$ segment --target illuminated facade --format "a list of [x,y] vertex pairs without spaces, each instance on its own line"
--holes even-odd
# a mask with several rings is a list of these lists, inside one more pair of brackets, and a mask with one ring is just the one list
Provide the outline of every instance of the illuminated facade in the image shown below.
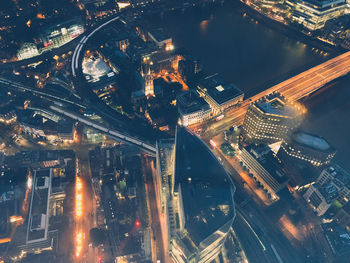
[[247,142],[253,142],[272,143],[280,141],[288,135],[293,130],[298,127],[302,120],[303,110],[301,106],[290,103],[279,93],[273,93],[255,102],[248,108],[241,131],[241,138]]
[[43,50],[48,49],[57,48],[67,43],[75,38],[84,32],[84,27],[82,21],[81,21],[77,19],[73,19],[64,22],[60,24],[47,28],[43,34],[41,35],[41,39],[43,43],[44,47]]
[[147,66],[146,72],[145,74],[142,70],[141,74],[143,78],[143,91],[145,96],[154,96],[154,88],[153,79],[153,75],[149,66]]
[[267,8],[271,8],[278,4],[283,4],[284,1],[282,0],[257,0],[256,2],[260,7]]
[[320,216],[324,214],[331,206],[336,201],[338,206],[344,206],[349,202],[350,198],[350,174],[343,169],[337,165],[332,165],[327,168],[323,170],[318,178],[314,184],[310,186],[310,187],[304,195],[304,197],[317,213]]
[[3,123],[8,124],[15,123],[17,121],[17,117],[16,113],[12,110],[4,113],[0,113],[0,122]]
[[207,102],[202,98],[195,91],[191,90],[180,94],[177,98],[177,106],[182,126],[186,126],[204,121],[210,118],[211,109]]
[[249,170],[249,172],[256,176],[258,182],[262,184],[263,188],[267,190],[267,193],[271,193],[271,199],[276,201],[279,197],[275,194],[284,188],[288,180],[287,176],[282,170],[276,158],[275,159],[271,150],[268,146],[264,145],[256,145],[252,144],[241,149],[240,159]]
[[305,162],[309,163],[315,166],[321,166],[329,163],[334,156],[336,152],[334,148],[323,138],[316,135],[311,134],[299,131],[293,133],[290,137],[284,140],[283,141],[278,153],[278,155],[282,160],[286,156]]
[[297,0],[293,1],[289,0],[285,2],[292,7],[292,19],[297,22],[301,24],[311,31],[323,28],[327,20],[338,17],[345,14],[347,8],[347,4],[345,0],[326,0],[322,1],[312,0],[305,0],[303,1]]
[[67,43],[75,38],[84,32],[84,26],[83,22],[79,19],[71,19],[60,24],[49,27],[40,35],[41,44],[37,46],[36,44],[32,43],[26,43],[18,50],[17,55],[18,60],[26,59],[37,56],[43,53],[52,49],[57,48]]
[[22,60],[26,59],[40,55],[40,53],[37,47],[34,43],[24,43],[22,47],[18,50],[17,55],[18,60]]
[[213,114],[216,115],[233,106],[238,104],[243,101],[244,94],[242,91],[232,84],[228,84],[224,82],[218,74],[210,76],[205,78],[206,79],[201,80],[198,86],[198,91],[200,94],[210,106]]

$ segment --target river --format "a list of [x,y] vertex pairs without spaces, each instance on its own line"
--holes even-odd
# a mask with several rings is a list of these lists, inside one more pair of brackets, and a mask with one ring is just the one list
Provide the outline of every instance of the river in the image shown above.
[[223,6],[217,6],[210,9],[191,9],[184,13],[174,13],[166,14],[161,21],[166,30],[173,38],[175,46],[184,47],[199,59],[208,73],[221,73],[224,79],[235,84],[246,93],[246,97],[255,94],[273,84],[329,59],[332,55],[316,49],[295,39],[290,38],[245,14],[245,10],[240,2],[231,1]]
[[337,152],[334,158],[335,162],[339,164],[348,171],[350,171],[350,164],[349,160],[350,152],[350,76],[345,76],[347,77],[338,80],[331,84],[326,86],[326,89],[321,90],[318,94],[306,99],[304,103],[308,109],[308,113],[307,118],[302,126],[302,129],[322,136],[334,146]]
[[[247,97],[256,94],[265,89],[313,66],[332,58],[336,54],[330,54],[302,42],[295,38],[288,37],[288,32],[274,29],[267,24],[257,20],[245,14],[246,10],[241,3],[233,1],[227,1],[228,3],[208,9],[190,9],[183,13],[177,12],[169,13],[160,18],[153,17],[152,20],[162,25],[173,38],[175,46],[184,47],[199,59],[208,73],[220,73],[224,79],[235,84],[244,91]],[[347,160],[350,153],[350,88],[350,78],[348,77],[336,82],[326,90],[304,101],[309,111],[307,119],[301,128],[305,130],[325,137],[337,150],[335,161],[350,171],[350,164]]]

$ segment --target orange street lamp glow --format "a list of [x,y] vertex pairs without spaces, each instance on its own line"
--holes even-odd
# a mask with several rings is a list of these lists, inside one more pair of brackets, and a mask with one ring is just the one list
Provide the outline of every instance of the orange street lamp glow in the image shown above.
[[75,213],[77,218],[80,218],[82,215],[82,209],[83,205],[82,203],[83,199],[83,195],[81,191],[83,186],[81,179],[78,176],[76,179],[76,209]]
[[76,226],[76,230],[74,238],[75,242],[75,256],[77,257],[81,257],[83,250],[83,244],[84,234],[81,230],[82,225],[81,227],[82,221],[81,223],[81,218],[83,215],[83,187],[83,183],[82,179],[78,176],[76,177],[75,192],[75,217],[77,225]]
[[75,242],[76,240],[76,256],[79,257],[81,253],[82,249],[82,241],[83,243],[82,237],[82,235],[83,237],[82,232],[78,232],[76,235]]
[[76,186],[77,190],[81,190],[82,188],[82,183],[79,181],[81,180],[77,181],[77,185]]

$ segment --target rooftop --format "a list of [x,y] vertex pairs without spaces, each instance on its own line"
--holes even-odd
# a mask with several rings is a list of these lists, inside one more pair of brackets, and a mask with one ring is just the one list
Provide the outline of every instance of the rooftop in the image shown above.
[[330,204],[336,200],[338,198],[339,194],[338,190],[337,188],[333,182],[329,182],[323,185],[322,186],[316,183],[314,185],[322,195],[325,199],[328,204]]
[[207,94],[219,104],[222,104],[235,98],[239,96],[243,95],[243,92],[233,84],[229,84],[225,83],[221,77],[217,74],[215,74],[215,75],[204,78],[206,79],[201,80],[199,85],[202,89],[206,89]]
[[336,6],[345,4],[347,2],[344,0],[302,0],[304,1],[299,1],[301,2],[308,5],[309,6],[320,11],[324,11],[328,9],[333,8]]
[[274,94],[269,95],[254,103],[254,105],[262,111],[267,114],[274,115],[276,115],[284,117],[294,117],[300,114],[296,106],[292,105],[292,104],[287,102],[283,96],[278,93],[274,93]]
[[326,172],[327,172],[331,175],[332,175],[338,185],[340,185],[341,184],[350,186],[350,173],[346,171],[338,165],[336,164],[332,164],[332,165],[327,168],[326,167]]
[[[50,169],[46,169],[44,170],[39,170],[35,171],[35,176],[34,178],[36,187],[33,188],[32,198],[31,199],[29,219],[30,219],[28,223],[27,240],[28,242],[32,242],[36,240],[46,238],[47,234],[48,227],[46,222],[46,216],[48,212],[48,204],[50,188],[44,187],[40,187],[43,185],[43,181],[47,178],[50,178]],[[41,223],[40,224],[43,214],[45,218],[45,222]]]
[[66,20],[62,21],[59,23],[54,23],[45,27],[43,31],[44,31],[45,34],[49,34],[53,31],[56,30],[60,30],[63,28],[69,28],[78,25],[83,25],[83,21],[82,20],[80,17],[73,17],[73,18]]
[[[326,223],[321,225],[327,238],[327,240],[333,252],[336,256],[340,256],[345,255],[349,256],[350,252],[350,231],[334,222],[330,223]],[[346,261],[341,261],[344,262],[348,262]]]
[[188,232],[188,236],[193,242],[197,246],[226,223],[233,219],[235,214],[233,196],[235,187],[230,182],[226,171],[214,156],[208,147],[195,135],[188,130],[182,127],[178,127],[176,137],[175,164],[175,181],[174,186],[176,192],[181,187],[185,223],[185,227]]
[[163,28],[159,28],[155,29],[149,30],[149,34],[153,36],[153,37],[156,41],[160,42],[171,39],[171,37],[164,32]]
[[322,152],[328,151],[332,151],[334,150],[332,146],[323,138],[319,136],[312,134],[300,131],[297,131],[293,133],[291,137],[294,142],[300,145],[319,151],[324,151]]
[[70,120],[60,120],[58,123],[57,127],[58,133],[63,134],[72,134],[74,127],[74,123]]
[[256,159],[260,164],[277,182],[281,184],[286,182],[288,179],[288,177],[282,169],[281,169],[279,164],[277,160],[273,155],[273,153],[270,148],[266,145],[262,144],[257,145],[253,144],[251,144],[246,147],[246,149],[249,153],[253,154]]
[[200,97],[198,93],[192,90],[181,93],[177,98],[177,104],[179,109],[183,114],[187,114],[196,112],[202,110],[210,110],[210,106],[209,105],[204,99]]

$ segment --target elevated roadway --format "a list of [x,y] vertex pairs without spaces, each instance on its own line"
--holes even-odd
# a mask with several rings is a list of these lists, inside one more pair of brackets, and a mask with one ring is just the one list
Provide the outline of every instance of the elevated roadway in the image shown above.
[[57,102],[61,102],[80,107],[81,108],[86,108],[86,106],[76,101],[70,100],[44,91],[29,87],[13,81],[4,78],[0,78],[0,86],[2,86],[7,89],[11,89],[17,91],[24,92],[28,92],[34,95],[38,96],[43,97],[52,101]]
[[119,16],[117,16],[112,18],[100,25],[96,28],[94,29],[85,36],[82,37],[77,46],[76,46],[72,56],[71,66],[71,70],[74,77],[78,76],[77,75],[76,71],[79,69],[80,63],[80,58],[82,51],[84,55],[85,48],[86,47],[84,47],[89,39],[100,30],[109,24],[119,19]]
[[[119,114],[112,110],[93,93],[90,89],[86,89],[85,84],[84,86],[85,80],[82,70],[82,63],[89,38],[90,40],[99,31],[108,25],[118,20],[125,23],[119,16],[114,16],[97,27],[81,38],[72,55],[71,68],[74,84],[79,94],[87,100],[90,107],[103,119],[109,123],[113,123],[113,127],[117,126],[119,130],[126,129],[128,125],[129,121],[126,117]],[[155,157],[156,150],[155,146],[145,142],[137,138],[118,131],[114,129],[110,129],[103,127],[99,124],[93,123],[89,120],[85,119],[78,115],[65,111],[60,113],[80,121],[87,125],[91,126],[117,139],[136,146]],[[57,112],[58,107],[55,107]]]
[[142,150],[150,154],[150,155],[155,156],[156,154],[156,149],[155,145],[150,144],[143,141],[137,138],[131,136],[112,129],[108,128],[101,124],[92,121],[80,115],[70,112],[65,109],[55,106],[50,106],[50,109],[63,115],[80,122],[97,130],[103,133],[120,141],[122,141],[128,144],[136,146]]
[[350,69],[350,51],[349,51],[297,75],[274,86],[262,92],[243,101],[241,105],[224,112],[225,117],[221,120],[217,121],[213,118],[206,122],[192,127],[193,129],[202,128],[207,130],[204,136],[209,138],[218,134],[233,125],[238,126],[242,124],[247,110],[251,103],[273,92],[279,92],[291,101],[296,101],[313,93],[324,86],[326,84],[336,79],[349,73]]

